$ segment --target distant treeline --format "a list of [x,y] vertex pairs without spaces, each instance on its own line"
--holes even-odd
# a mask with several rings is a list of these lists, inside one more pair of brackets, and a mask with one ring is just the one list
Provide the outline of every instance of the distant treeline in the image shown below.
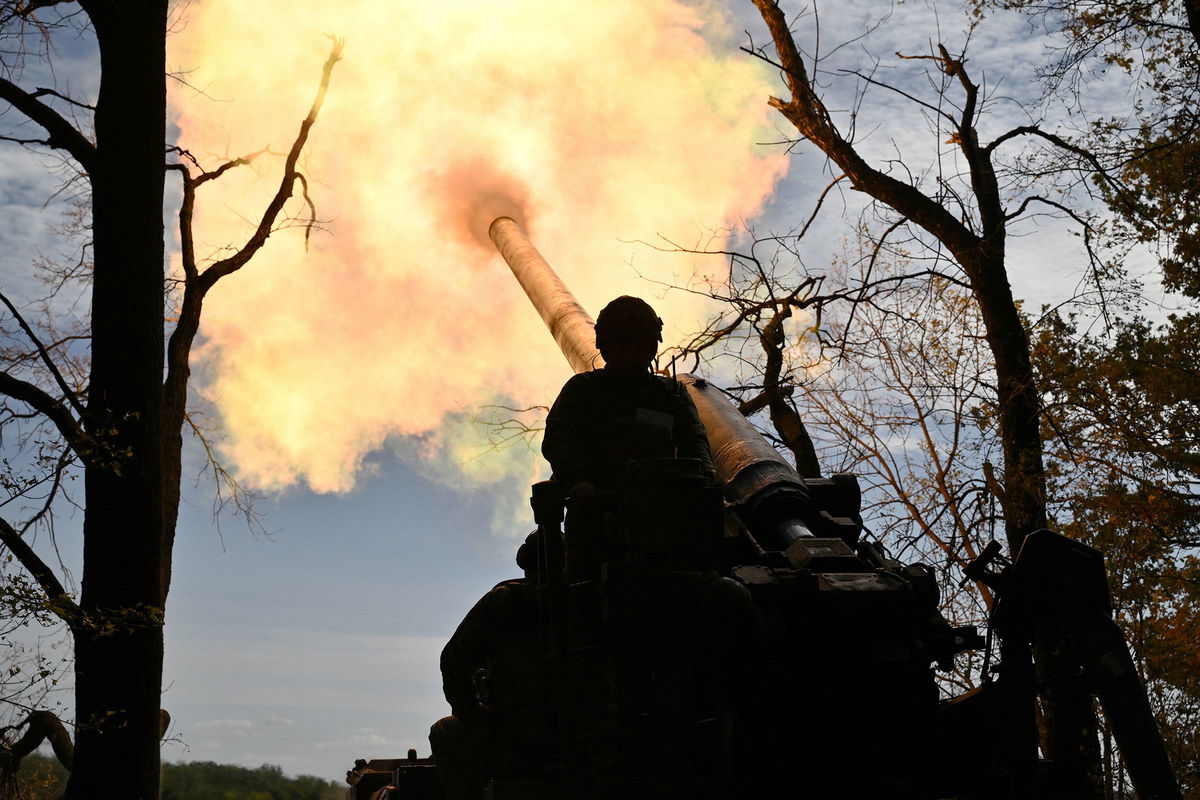
[[[267,764],[254,769],[210,762],[164,763],[162,769],[161,800],[343,800],[346,785],[313,776],[286,777],[280,767]],[[55,759],[33,754],[23,760],[20,773],[25,794],[19,800],[55,800],[65,787],[67,773]]]

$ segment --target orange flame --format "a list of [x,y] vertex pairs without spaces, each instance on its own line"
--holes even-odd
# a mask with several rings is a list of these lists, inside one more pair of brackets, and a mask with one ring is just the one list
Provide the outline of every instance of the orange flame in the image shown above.
[[[485,236],[488,222],[501,213],[523,220],[538,247],[592,312],[616,294],[639,294],[652,300],[675,335],[697,328],[705,308],[695,297],[662,291],[643,277],[678,284],[699,271],[718,274],[722,264],[628,243],[661,235],[691,245],[707,230],[755,216],[786,168],[785,157],[755,146],[768,135],[769,74],[728,45],[726,21],[671,0],[507,0],[503,3],[279,0],[203,0],[190,6],[185,26],[173,36],[171,60],[203,94],[176,88],[173,99],[182,145],[217,160],[270,146],[285,149],[312,97],[329,33],[346,39],[346,47],[302,165],[329,235],[317,234],[306,254],[299,234],[279,232],[253,262],[210,295],[197,359],[203,393],[215,401],[226,429],[225,455],[248,484],[271,489],[304,481],[317,492],[351,489],[365,456],[395,437],[416,437],[422,452],[457,456],[469,439],[447,422],[499,398],[546,403],[570,372]],[[240,242],[277,181],[278,164],[264,158],[205,187],[196,214],[198,255]]]

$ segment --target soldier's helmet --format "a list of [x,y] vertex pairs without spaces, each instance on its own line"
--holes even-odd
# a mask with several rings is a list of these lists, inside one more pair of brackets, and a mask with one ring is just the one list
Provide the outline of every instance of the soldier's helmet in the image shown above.
[[538,565],[538,555],[537,550],[539,538],[536,530],[527,535],[525,540],[518,549],[516,556],[516,564],[523,570],[527,572],[536,570]]
[[631,296],[620,296],[609,303],[599,313],[595,326],[597,348],[603,352],[610,344],[617,342],[643,341],[651,339],[661,343],[663,323],[651,306],[642,299]]

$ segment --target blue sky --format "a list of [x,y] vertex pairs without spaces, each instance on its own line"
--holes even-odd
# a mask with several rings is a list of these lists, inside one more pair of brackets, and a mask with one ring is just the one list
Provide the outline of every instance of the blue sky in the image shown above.
[[[316,494],[299,485],[262,497],[257,506],[269,535],[255,534],[237,519],[224,518],[219,533],[212,519],[210,485],[185,481],[168,615],[164,705],[175,719],[164,758],[281,765],[285,771],[339,779],[355,758],[400,756],[410,746],[427,753],[427,726],[447,711],[441,696],[436,656],[464,612],[493,584],[517,572],[511,557],[533,520],[521,517],[525,488],[509,480],[498,489],[436,479],[403,442],[391,441],[368,458],[370,469],[347,494]],[[58,252],[51,226],[61,205],[42,206],[57,184],[44,167],[52,160],[0,143],[0,280],[9,294],[27,296],[32,289],[26,267],[37,254]],[[835,63],[861,67],[873,52],[889,64],[880,72],[917,91],[926,91],[919,71],[891,54],[923,50],[942,33],[953,48],[963,42],[964,15],[950,2],[937,15],[928,2],[897,6],[895,16],[864,43],[850,45],[835,56]],[[1087,264],[1060,222],[1043,221],[1032,236],[1012,239],[1010,264],[1017,294],[1035,305],[1070,295]],[[1030,69],[1043,59],[1042,45],[1015,16],[987,20],[973,36],[971,68],[979,75],[1008,75],[998,95],[1031,100]],[[900,98],[877,89],[860,125],[867,151],[933,153],[935,142]],[[802,147],[756,223],[762,231],[790,228],[806,215],[814,193],[827,180],[822,156]],[[851,39],[891,5],[861,0],[821,8],[824,43]],[[85,38],[60,44],[56,65],[57,84],[86,96],[95,84],[89,41]],[[850,231],[832,202],[805,249],[812,263],[823,263]],[[78,559],[77,518],[63,511],[58,538],[68,567]],[[1015,102],[997,99],[997,121],[984,123],[985,135],[1025,121]],[[733,28],[746,27],[759,41],[766,37],[750,3],[737,3]],[[654,231],[603,231],[611,239],[652,238]],[[21,81],[32,86],[49,77],[32,64]],[[853,98],[838,80],[833,94],[848,105]],[[846,193],[847,215],[852,221],[860,199]],[[549,336],[519,346],[552,349]],[[523,403],[546,403],[550,396],[515,398]],[[191,466],[199,465],[197,452],[188,451]],[[12,125],[11,112],[0,125]]]
[[423,738],[431,721],[445,713],[436,658],[448,635],[480,593],[516,571],[507,548],[488,535],[491,508],[412,473],[403,463],[389,458],[379,474],[348,495],[318,495],[302,490],[262,504],[271,538],[250,536],[236,523],[226,524],[223,540],[214,534],[206,501],[181,516],[168,628],[165,707],[172,710],[183,746],[167,744],[165,757],[279,764],[289,773],[308,772],[335,778],[359,756],[402,753],[411,746],[427,751]]

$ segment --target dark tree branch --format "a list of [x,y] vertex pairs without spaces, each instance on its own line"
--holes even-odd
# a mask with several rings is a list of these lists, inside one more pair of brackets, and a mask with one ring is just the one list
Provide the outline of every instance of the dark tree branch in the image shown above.
[[0,517],[0,543],[4,544],[22,566],[34,579],[45,593],[48,600],[48,609],[71,626],[80,619],[80,611],[77,605],[72,601],[61,583],[50,568],[33,550],[14,528],[4,519]]
[[975,125],[978,108],[978,86],[969,79],[962,56],[954,58],[945,46],[939,43],[939,60],[947,77],[957,78],[964,92],[965,99],[955,138],[968,164],[972,187],[978,206],[982,230],[981,235],[985,240],[1002,241],[1005,234],[1005,219],[996,175],[991,160],[991,151],[979,145]]
[[55,90],[47,88],[39,87],[31,94],[31,97],[38,98],[45,96],[53,96],[78,107],[86,109],[95,112],[95,106],[81,102],[62,94]]
[[28,18],[35,12],[41,9],[69,3],[75,0],[25,0],[27,1],[19,5],[15,12],[16,17]]
[[[926,109],[932,113],[943,118],[952,124],[957,124],[953,116],[940,108],[919,98],[914,95],[888,83],[876,79],[857,70],[842,70],[844,74],[855,76],[864,82],[882,88],[900,95],[917,105]],[[906,56],[897,51],[896,56],[904,60],[908,60],[936,58],[929,56]]]
[[[833,296],[800,296],[818,284],[818,280],[810,277],[801,282],[786,298],[780,299],[773,296],[756,302],[737,301],[738,311],[731,320],[719,325],[720,319],[714,321],[707,330],[695,337],[691,343],[683,348],[683,352],[697,355],[729,337],[749,320],[759,318],[765,310],[776,311],[782,304],[801,309],[829,301]],[[747,259],[756,263],[758,259]]]
[[335,40],[332,50],[324,65],[321,79],[317,94],[306,118],[302,121],[299,132],[286,158],[284,172],[279,188],[263,214],[255,231],[245,245],[234,254],[213,264],[200,275],[200,282],[206,291],[220,279],[238,270],[250,260],[266,242],[272,231],[276,220],[288,199],[292,197],[295,183],[301,179],[296,167],[299,156],[307,140],[310,130],[315,123],[326,94],[333,68],[340,59],[343,45],[342,40]]
[[4,135],[0,135],[0,141],[8,142],[23,145],[34,145],[51,146],[49,139],[23,138]]
[[[906,218],[902,217],[886,229],[883,233],[875,242],[861,288],[864,293],[870,281],[872,273],[884,244],[889,236],[907,222]],[[844,325],[841,348],[844,349],[859,304],[856,302],[851,304],[851,308],[845,327]]]
[[89,445],[90,439],[66,406],[36,386],[12,376],[4,372],[0,372],[0,394],[4,394],[25,403],[49,419],[63,436],[66,441],[85,462],[90,460],[91,455]]
[[764,391],[771,420],[780,437],[793,455],[796,469],[802,477],[815,478],[821,475],[820,466],[812,440],[798,412],[789,402],[790,387],[786,387],[781,379],[783,364],[783,350],[787,343],[783,327],[784,321],[792,316],[792,310],[789,305],[783,304],[759,334],[759,340],[768,360],[764,374]]
[[241,515],[253,530],[262,530],[262,524],[253,506],[254,495],[243,487],[218,459],[215,447],[201,425],[194,420],[191,414],[185,413],[184,420],[204,450],[207,466],[200,471],[211,470],[216,489],[213,505],[213,517],[218,518],[222,510],[231,505],[237,514]]
[[[1115,198],[1119,203],[1124,212],[1144,220],[1148,219],[1138,200],[1110,169],[1104,165],[1092,151],[1068,141],[1060,136],[1043,130],[1036,125],[1015,127],[998,137],[983,148],[984,152],[989,154],[1000,145],[1009,140],[1022,135],[1030,135],[1039,137],[1059,148],[1076,156],[1089,165],[1093,173],[1101,178],[1115,193]],[[1133,156],[1130,160],[1152,156],[1155,150],[1169,145],[1158,145]]]
[[[297,161],[323,103],[334,67],[341,57],[342,41],[335,40],[330,54],[324,64],[317,95],[286,158],[283,176],[279,187],[249,241],[235,254],[212,265],[201,273],[198,269],[195,258],[192,222],[196,187],[208,181],[216,179],[232,168],[251,163],[263,150],[226,162],[216,169],[193,178],[184,164],[169,166],[182,174],[184,195],[179,214],[181,245],[186,282],[178,323],[169,340],[167,355],[167,374],[164,386],[164,406],[168,415],[164,422],[167,430],[174,430],[182,425],[186,386],[190,371],[188,359],[194,337],[198,331],[204,297],[219,279],[238,270],[250,260],[266,242],[285,203],[292,195],[294,184],[303,179],[296,169]],[[314,208],[304,183],[304,198],[310,209]],[[311,221],[306,231],[306,241],[312,225]]]
[[1100,300],[1101,312],[1107,326],[1109,322],[1109,313],[1100,274],[1102,263],[1100,257],[1095,251],[1093,239],[1094,231],[1093,226],[1076,212],[1063,204],[1037,195],[1026,197],[1016,212],[1007,216],[1006,221],[1021,215],[1031,202],[1038,202],[1051,207],[1065,214],[1082,227],[1083,232],[1084,248],[1089,259]]
[[[194,176],[185,164],[167,164],[167,170],[180,172],[183,196],[178,217],[181,242],[181,258],[186,279],[190,281],[198,276],[194,245],[193,219],[196,189],[205,183],[218,179],[231,169],[250,164],[260,155],[268,151],[266,147],[253,153],[223,163],[217,169],[210,171],[201,170],[200,175]],[[199,164],[191,153],[181,147],[174,147],[169,149],[199,168]]]
[[[286,157],[280,184],[249,240],[230,257],[217,261],[201,272],[196,262],[192,226],[196,187],[218,178],[230,169],[249,163],[263,151],[227,162],[216,169],[193,177],[185,164],[175,164],[168,167],[181,173],[184,192],[179,219],[185,276],[183,296],[176,326],[167,343],[166,364],[162,401],[162,446],[174,473],[167,478],[163,510],[173,522],[179,505],[179,450],[182,446],[182,428],[186,418],[187,385],[190,374],[189,355],[199,327],[204,300],[209,290],[222,278],[240,269],[265,245],[286,202],[292,197],[296,183],[300,181],[304,200],[312,215],[306,230],[306,242],[315,222],[315,210],[304,179],[297,169],[297,162],[324,101],[334,67],[341,57],[343,41],[334,39],[332,49],[324,65],[316,96]],[[173,523],[167,527],[166,557],[162,561],[161,586],[169,586],[174,528]],[[253,525],[253,517],[236,483],[229,483],[233,501]],[[175,149],[179,155],[195,164],[195,159],[185,150]],[[214,462],[215,477],[219,486],[224,474]]]
[[906,215],[923,228],[933,234],[958,256],[974,253],[979,238],[941,205],[916,188],[870,166],[840,133],[830,118],[827,110],[813,89],[782,10],[775,0],[754,0],[771,33],[791,96],[789,100],[772,97],[767,102],[793,124],[802,135],[820,148],[846,173],[855,189],[866,193]]
[[738,406],[739,413],[744,416],[749,417],[767,407],[769,400],[768,393],[764,390],[749,400],[741,402]]
[[1032,135],[1040,137],[1060,148],[1068,151],[1088,161],[1097,172],[1107,175],[1108,171],[1099,161],[1095,154],[1088,150],[1072,143],[1055,134],[1043,130],[1034,124],[1027,126],[1019,126],[1003,133],[983,148],[989,154],[1001,144],[1013,138],[1023,135]]
[[843,173],[832,180],[822,191],[816,202],[812,212],[800,231],[796,238],[802,238],[807,232],[816,219],[828,195],[836,185],[846,178],[847,176]]
[[33,94],[27,92],[6,79],[0,77],[0,99],[5,100],[46,131],[48,136],[44,143],[50,147],[67,151],[84,169],[90,171],[95,161],[95,146],[89,141],[69,122],[54,110],[42,102]]
[[190,282],[197,277],[197,270],[195,261],[194,240],[192,221],[194,209],[196,181],[192,178],[187,167],[182,164],[167,164],[167,170],[177,171],[181,174],[183,195],[178,215],[181,244],[181,259],[186,281]]
[[1063,204],[1038,195],[1033,195],[1025,198],[1017,210],[1005,218],[1010,220],[1019,216],[1025,211],[1030,203],[1035,202],[1041,203],[1056,209],[1071,217],[1077,223],[1086,230],[1091,230],[1092,226],[1087,220],[1083,218],[1076,212]]
[[22,759],[30,754],[45,741],[49,740],[56,757],[69,772],[73,765],[74,748],[70,735],[61,721],[53,713],[43,710],[36,710],[31,712],[22,724],[27,726],[24,734],[10,746],[5,748],[4,758],[0,765],[0,786],[4,786],[4,780],[13,778],[18,773]]
[[[198,186],[204,183],[220,178],[230,169],[251,164],[259,156],[268,152],[270,148],[264,148],[249,154],[233,159],[222,164],[215,170],[207,171],[201,170],[200,174],[191,178],[193,185]],[[185,149],[176,146],[169,149],[199,168],[199,164],[193,155]],[[167,165],[171,168],[176,168],[180,165]]]
[[27,520],[19,532],[22,537],[42,519],[49,515],[53,504],[62,486],[63,475],[68,466],[75,460],[71,450],[66,449],[60,456],[53,472],[51,486],[46,495],[39,511]]
[[313,229],[315,228],[317,222],[315,205],[309,194],[309,190],[307,178],[301,173],[297,172],[296,176],[301,186],[302,197],[309,211],[309,216],[305,226],[304,236],[305,250],[307,251]]
[[0,291],[0,300],[10,311],[22,329],[35,347],[42,361],[54,378],[71,407],[81,416],[84,414],[84,409],[73,389],[69,387],[61,373],[51,358],[47,350],[15,306],[4,293]]

